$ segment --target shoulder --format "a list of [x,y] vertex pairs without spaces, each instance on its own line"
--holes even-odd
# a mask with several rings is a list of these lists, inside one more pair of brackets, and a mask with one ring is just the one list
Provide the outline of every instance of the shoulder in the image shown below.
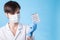
[[0,27],[0,31],[6,30],[6,29],[8,25],[8,24],[7,22],[4,26]]
[[6,29],[6,25],[1,27],[0,28],[0,36],[2,32],[3,35],[3,31],[4,33]]
[[2,27],[0,27],[0,35],[2,35],[6,29],[6,27],[4,26]]
[[3,35],[5,28],[6,27],[0,27],[0,37]]
[[0,31],[3,31],[5,28],[5,26],[1,27],[0,26]]
[[5,30],[5,26],[1,27],[0,28],[0,40],[3,40],[5,38],[4,34]]

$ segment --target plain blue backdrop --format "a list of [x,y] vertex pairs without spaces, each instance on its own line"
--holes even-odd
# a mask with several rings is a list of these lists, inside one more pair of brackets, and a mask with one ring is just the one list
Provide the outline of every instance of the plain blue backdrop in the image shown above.
[[[33,13],[38,13],[41,21],[38,23],[38,25],[37,29],[34,33],[35,37],[35,40],[60,40],[60,0],[14,0],[12,1],[17,1],[21,6],[21,7],[20,20],[21,18],[20,22],[24,24],[28,24],[32,26],[32,21],[31,17]],[[8,20],[4,13],[4,8],[3,10],[4,4],[8,1],[10,0],[0,0],[0,27],[4,26],[8,21]]]

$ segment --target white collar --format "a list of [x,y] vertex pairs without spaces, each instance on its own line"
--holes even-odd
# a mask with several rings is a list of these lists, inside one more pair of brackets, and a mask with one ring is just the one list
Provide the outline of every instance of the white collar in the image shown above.
[[[18,26],[18,30],[22,30],[23,26],[24,25],[20,24]],[[9,28],[8,22],[6,25],[7,30],[11,30]]]
[[15,39],[19,34],[19,32],[20,34],[23,28],[23,25],[21,24],[19,24],[18,29],[15,36],[13,34],[9,28],[8,22],[6,25],[6,30],[11,32],[11,34]]

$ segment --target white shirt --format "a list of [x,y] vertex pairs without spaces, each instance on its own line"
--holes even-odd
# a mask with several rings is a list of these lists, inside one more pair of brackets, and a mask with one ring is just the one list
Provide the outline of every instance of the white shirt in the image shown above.
[[5,26],[1,28],[0,29],[0,40],[26,40],[26,35],[29,31],[30,29],[28,25],[24,25],[20,24],[17,31],[15,37],[9,28],[8,24],[7,22],[6,26]]

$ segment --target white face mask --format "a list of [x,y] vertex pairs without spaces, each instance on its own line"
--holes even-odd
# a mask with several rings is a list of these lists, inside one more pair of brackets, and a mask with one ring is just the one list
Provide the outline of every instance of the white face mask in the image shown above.
[[12,15],[9,15],[9,22],[18,23],[20,19],[20,14],[16,14]]

